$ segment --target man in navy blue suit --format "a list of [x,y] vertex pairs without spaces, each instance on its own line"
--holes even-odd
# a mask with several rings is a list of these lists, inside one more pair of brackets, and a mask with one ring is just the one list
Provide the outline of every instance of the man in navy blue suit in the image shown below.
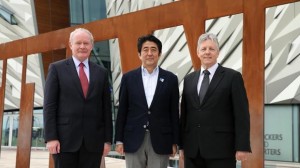
[[116,125],[116,132],[115,136],[116,146],[116,151],[122,154],[125,153],[126,165],[127,168],[167,168],[170,154],[173,157],[177,151],[177,146],[179,139],[179,100],[178,79],[174,74],[159,67],[158,62],[162,49],[162,42],[153,35],[147,35],[139,38],[137,46],[138,48],[138,55],[142,63],[141,67],[124,74],[122,78],[119,96],[119,107]]

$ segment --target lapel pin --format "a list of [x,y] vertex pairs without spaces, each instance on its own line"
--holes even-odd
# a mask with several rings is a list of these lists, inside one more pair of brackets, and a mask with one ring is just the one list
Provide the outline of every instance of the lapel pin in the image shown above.
[[159,81],[164,82],[164,79],[162,78],[159,79],[161,80]]

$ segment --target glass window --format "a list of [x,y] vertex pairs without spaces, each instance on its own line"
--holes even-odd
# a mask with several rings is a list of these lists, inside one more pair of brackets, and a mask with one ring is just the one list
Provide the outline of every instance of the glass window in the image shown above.
[[4,146],[9,146],[9,139],[10,123],[9,116],[5,115],[4,115],[3,119],[2,132],[2,140],[1,145]]
[[264,151],[266,160],[288,161],[299,162],[298,154],[299,156],[299,149],[298,145],[299,139],[299,106],[293,105],[265,105],[265,125],[264,144],[265,148]]
[[[1,145],[4,146],[14,147],[17,146],[18,135],[19,121],[19,112],[4,112],[2,132],[3,132],[2,137]],[[33,122],[32,133],[32,147],[45,147],[45,143],[43,135],[44,135],[43,116],[43,110],[41,109],[37,109],[39,110],[34,110]]]
[[43,110],[41,109],[39,110],[35,110],[34,113],[33,121],[32,134],[32,147],[45,147],[45,143],[43,135],[44,135],[43,117]]
[[70,6],[70,10],[71,26],[86,23],[97,20],[106,18],[106,6],[105,1],[93,0],[86,1],[82,0],[70,0],[69,2]]
[[12,118],[13,122],[12,120],[13,123],[12,132],[11,146],[17,146],[18,135],[19,119],[19,113],[13,113]]
[[2,18],[9,23],[13,25],[17,25],[17,23],[12,12],[5,8],[4,6],[0,5],[0,17]]

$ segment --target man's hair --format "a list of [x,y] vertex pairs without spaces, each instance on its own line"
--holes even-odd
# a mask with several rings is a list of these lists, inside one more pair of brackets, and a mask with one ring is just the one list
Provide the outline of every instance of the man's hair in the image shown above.
[[159,55],[162,51],[162,44],[160,40],[151,34],[150,34],[143,36],[139,37],[137,43],[138,53],[141,53],[142,45],[147,41],[154,42],[157,46],[159,51]]
[[84,28],[76,28],[75,30],[70,33],[69,43],[70,42],[71,44],[74,36],[74,35],[78,33],[79,32],[83,32],[87,33],[90,37],[91,44],[93,45],[94,43],[94,38],[91,32],[88,30]]
[[205,40],[210,40],[214,42],[216,44],[218,52],[219,50],[219,44],[218,39],[216,35],[212,33],[205,33],[201,35],[198,40],[197,49],[198,50],[202,42],[207,41]]

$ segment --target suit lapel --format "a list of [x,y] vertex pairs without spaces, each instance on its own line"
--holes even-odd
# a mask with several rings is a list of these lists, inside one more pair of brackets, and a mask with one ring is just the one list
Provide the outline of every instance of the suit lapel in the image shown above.
[[158,76],[157,85],[155,91],[150,107],[151,109],[151,107],[155,102],[158,98],[160,94],[161,92],[162,94],[161,88],[162,90],[163,85],[167,83],[167,77],[165,71],[163,69],[159,68],[159,72]]
[[66,69],[70,75],[76,88],[82,95],[83,97],[83,93],[80,81],[75,65],[73,60],[72,57],[66,60]]
[[199,80],[200,72],[200,70],[196,71],[193,78],[192,79],[191,86],[190,86],[193,91],[192,93],[192,97],[195,104],[199,104],[200,101],[197,88]]
[[148,106],[145,93],[144,88],[142,76],[141,67],[137,68],[139,69],[136,69],[135,73],[134,76],[135,74],[135,79],[137,79],[136,86],[136,90],[139,91],[140,91],[141,95],[142,98],[143,96],[143,100],[140,100],[144,102],[142,103],[146,105],[147,108]]
[[224,72],[223,74],[224,70],[223,67],[220,65],[219,65],[213,77],[209,86],[206,94],[203,100],[203,104],[202,102],[203,105],[206,101],[214,91],[220,83],[220,82],[224,76]]
[[95,77],[96,73],[95,75],[96,70],[94,69],[96,69],[96,65],[90,63],[90,60],[89,62],[89,75],[90,73],[89,81],[89,85],[88,89],[87,96],[88,97],[92,91],[94,87],[96,76]]

